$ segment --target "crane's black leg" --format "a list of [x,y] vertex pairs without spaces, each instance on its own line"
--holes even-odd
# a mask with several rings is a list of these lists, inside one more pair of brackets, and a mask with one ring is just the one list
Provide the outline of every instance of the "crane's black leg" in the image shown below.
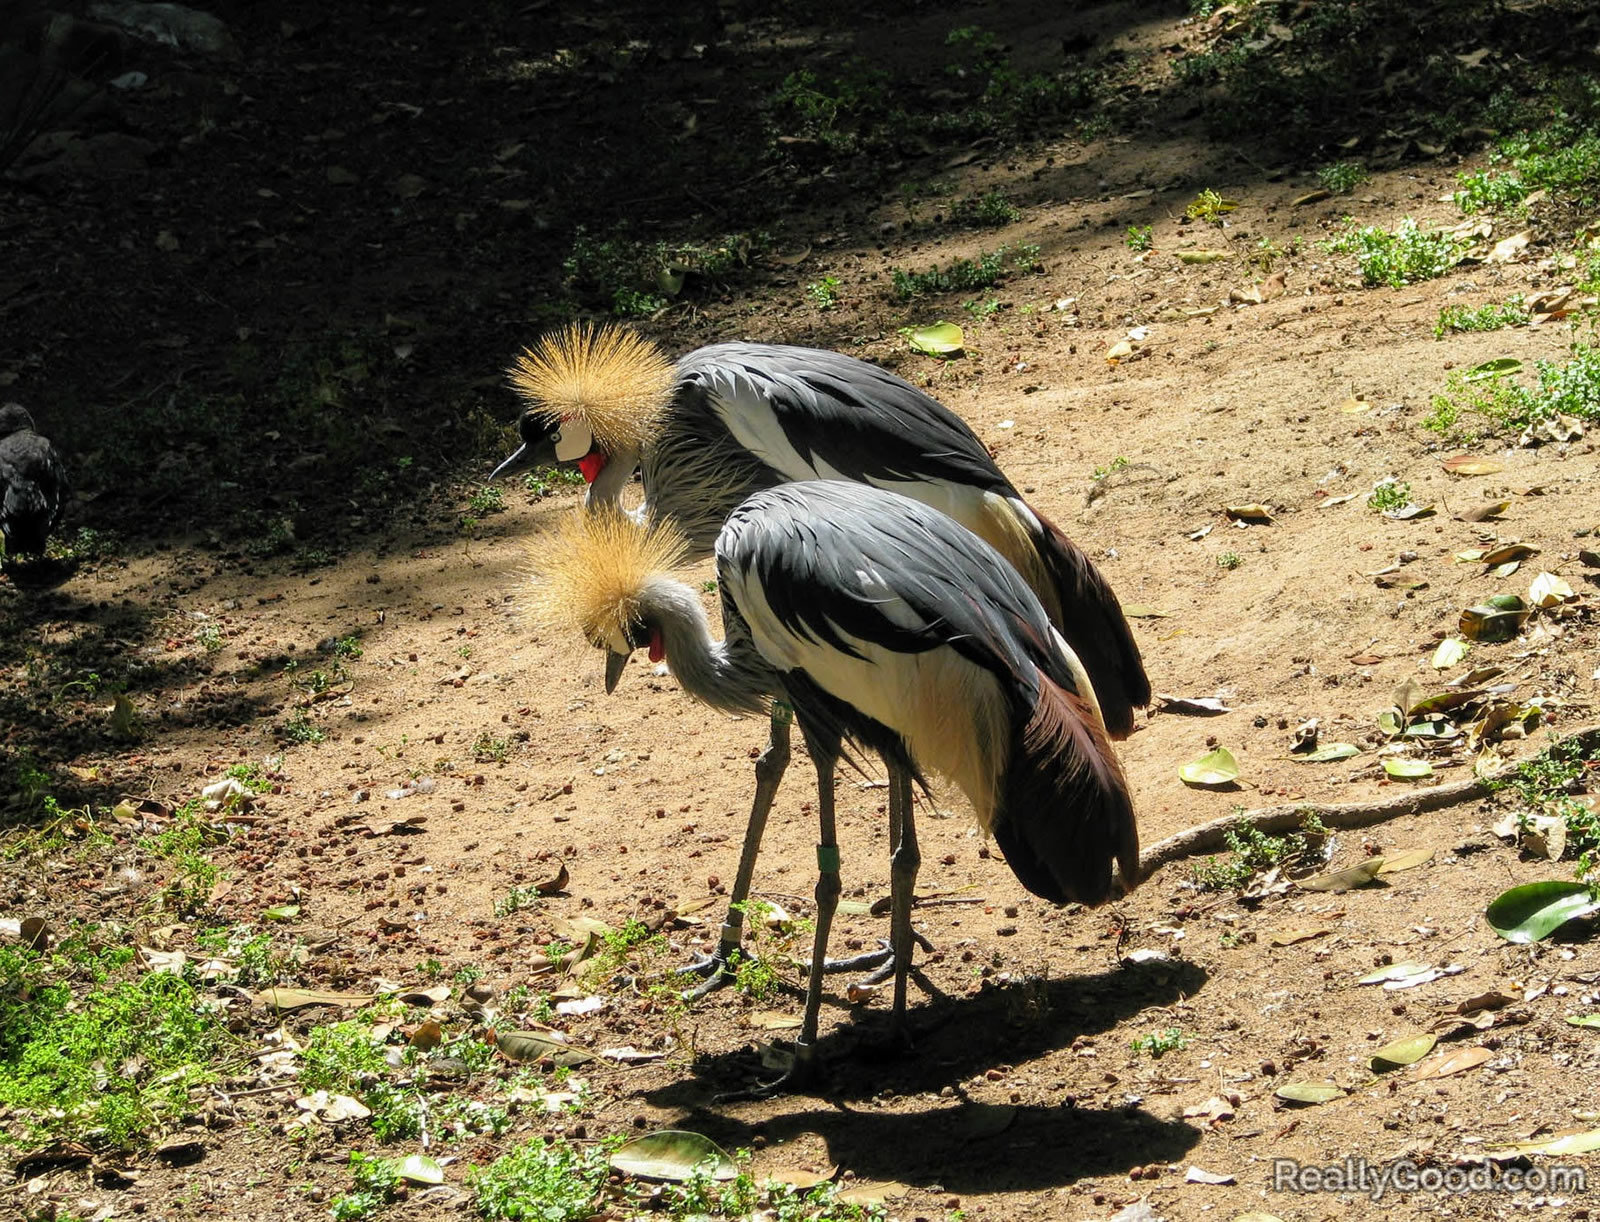
[[781,1081],[791,1085],[804,1085],[815,1073],[815,1047],[818,1031],[828,940],[841,889],[839,852],[836,834],[834,799],[834,771],[836,756],[831,752],[819,756],[815,745],[811,745],[818,778],[819,837],[817,846],[818,878],[815,891],[816,907],[816,930],[801,1033],[796,1045],[794,1066]]
[[[827,965],[829,972],[874,969],[860,982],[864,985],[878,984],[898,971],[901,926],[894,914],[903,902],[905,914],[906,960],[908,965],[912,942],[931,953],[934,947],[924,936],[910,929],[909,916],[914,896],[914,883],[920,862],[911,815],[911,778],[904,770],[885,761],[889,776],[889,820],[891,851],[891,933],[880,949],[840,960],[830,960]],[[902,862],[902,851],[908,829],[910,833],[910,855]],[[909,882],[904,872],[909,866]]]
[[839,748],[837,739],[820,742],[807,732],[807,744],[817,771],[819,830],[817,853],[819,873],[815,891],[816,909],[814,944],[801,1032],[795,1046],[794,1060],[789,1070],[776,1080],[756,1089],[719,1096],[718,1101],[768,1097],[784,1089],[802,1087],[808,1084],[816,1074],[815,1051],[819,1022],[827,944],[841,889],[834,800],[834,774]]
[[913,941],[911,914],[915,883],[920,865],[920,855],[914,823],[910,778],[903,768],[890,765],[891,784],[890,797],[891,812],[898,803],[901,817],[890,822],[899,826],[899,835],[891,864],[891,893],[892,899],[891,942],[894,952],[894,990],[892,1032],[899,1038],[905,1038],[906,981],[910,966]]
[[785,702],[774,702],[770,722],[769,743],[756,762],[756,790],[727,912],[716,952],[680,970],[682,974],[699,974],[707,977],[699,984],[684,992],[684,1000],[695,1000],[732,981],[732,960],[741,947],[745,903],[751,886],[756,859],[774,798],[790,759],[790,729],[793,719],[793,712]]

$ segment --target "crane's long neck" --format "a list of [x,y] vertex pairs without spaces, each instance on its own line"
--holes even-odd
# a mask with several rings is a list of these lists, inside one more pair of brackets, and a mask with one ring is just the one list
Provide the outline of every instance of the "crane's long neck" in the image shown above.
[[585,509],[593,510],[610,506],[619,506],[623,492],[639,465],[640,451],[638,444],[627,443],[607,452],[605,463],[588,487],[585,497]]
[[739,638],[723,641],[714,639],[698,595],[685,584],[658,575],[650,579],[640,592],[639,607],[645,622],[658,628],[666,661],[685,691],[700,701],[729,712],[756,713],[764,711],[771,695],[778,690],[778,676],[749,643]]

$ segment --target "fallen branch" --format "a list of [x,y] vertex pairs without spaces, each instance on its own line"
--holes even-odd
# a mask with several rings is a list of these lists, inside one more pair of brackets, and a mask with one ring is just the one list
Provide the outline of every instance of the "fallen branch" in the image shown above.
[[[1141,856],[1140,877],[1145,880],[1166,864],[1190,856],[1217,851],[1226,847],[1226,834],[1245,823],[1268,835],[1299,830],[1307,816],[1314,816],[1330,829],[1351,829],[1374,825],[1399,817],[1443,808],[1489,795],[1495,782],[1475,776],[1463,781],[1405,792],[1386,799],[1327,805],[1305,802],[1290,803],[1239,812],[1188,829],[1150,845]],[[1579,727],[1557,739],[1527,759],[1537,759],[1559,745],[1577,739],[1587,753],[1600,749],[1600,725]]]
[[1486,796],[1491,790],[1491,782],[1475,776],[1455,783],[1404,792],[1392,797],[1369,801],[1324,805],[1306,802],[1287,803],[1233,814],[1193,827],[1150,845],[1140,857],[1141,878],[1147,879],[1162,866],[1186,857],[1218,851],[1225,847],[1227,833],[1247,824],[1267,835],[1298,831],[1309,816],[1331,829],[1361,828],[1408,815],[1434,810]]

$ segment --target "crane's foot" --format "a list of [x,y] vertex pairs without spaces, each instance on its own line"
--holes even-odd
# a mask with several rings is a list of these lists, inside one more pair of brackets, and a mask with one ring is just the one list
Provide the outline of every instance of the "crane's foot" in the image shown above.
[[713,954],[697,954],[692,962],[678,969],[676,973],[679,977],[702,976],[701,982],[684,990],[680,995],[685,1002],[697,1000],[723,987],[734,983],[735,973],[729,962],[739,952],[737,947],[730,948],[722,946]]
[[[845,958],[824,960],[824,972],[871,971],[859,984],[872,985],[881,983],[893,974],[894,953],[892,945],[887,939],[880,939],[880,949]],[[934,947],[923,935],[913,930],[913,939],[926,953],[933,953]]]
[[815,1085],[818,1075],[814,1045],[797,1040],[794,1051],[794,1058],[788,1070],[773,1081],[739,1091],[718,1095],[713,1098],[713,1104],[730,1102],[764,1100],[788,1093],[806,1091]]

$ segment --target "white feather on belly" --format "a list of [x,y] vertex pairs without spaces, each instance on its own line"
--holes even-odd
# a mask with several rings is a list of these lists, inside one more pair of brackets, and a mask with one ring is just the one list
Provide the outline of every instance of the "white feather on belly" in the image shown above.
[[[983,829],[990,830],[997,800],[997,781],[1005,767],[1009,746],[1008,715],[996,677],[946,645],[914,654],[898,652],[835,628],[839,638],[862,656],[855,657],[825,642],[814,642],[796,634],[776,616],[759,585],[740,576],[725,584],[751,630],[758,651],[779,670],[802,669],[821,689],[902,736],[919,766],[943,775],[968,795]],[[903,627],[919,627],[922,621],[904,601],[891,597],[874,573],[857,574],[885,617]]]

